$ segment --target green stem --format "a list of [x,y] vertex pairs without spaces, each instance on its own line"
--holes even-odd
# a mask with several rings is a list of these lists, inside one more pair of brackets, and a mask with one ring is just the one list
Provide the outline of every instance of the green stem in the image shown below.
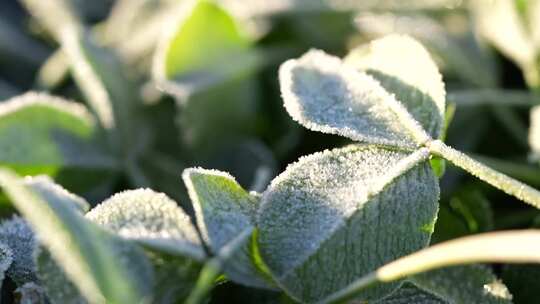
[[195,304],[204,303],[209,293],[213,287],[217,279],[221,273],[221,265],[218,260],[215,258],[206,263],[206,264],[201,271],[198,279],[195,286],[192,290],[190,294],[184,303],[187,304]]
[[514,196],[519,199],[539,209],[540,209],[540,192],[537,190],[523,183],[493,169],[477,161],[463,153],[452,148],[446,145],[440,140],[436,140],[426,143],[426,147],[428,147],[431,153],[442,157],[453,163],[455,165],[465,170],[480,179],[510,195]]
[[493,168],[498,171],[535,186],[540,186],[540,168],[535,164],[528,164],[524,162],[520,162],[504,160],[485,156],[482,155],[472,154],[471,157]]
[[479,263],[540,263],[540,257],[537,253],[540,249],[540,230],[529,229],[531,230],[521,230],[494,232],[472,235],[437,244],[400,258],[380,267],[373,272],[354,281],[346,287],[325,299],[320,303],[342,303],[354,298],[362,291],[377,283],[386,283],[391,282],[432,270],[452,266]]

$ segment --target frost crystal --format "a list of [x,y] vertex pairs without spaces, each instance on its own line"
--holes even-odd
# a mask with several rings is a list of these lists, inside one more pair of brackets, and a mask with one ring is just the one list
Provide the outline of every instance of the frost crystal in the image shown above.
[[137,189],[123,192],[116,194],[91,210],[86,214],[86,218],[125,238],[137,240],[150,246],[160,248],[175,253],[185,254],[197,259],[203,259],[205,255],[195,228],[192,224],[188,215],[171,199],[164,194],[155,192],[149,189]]
[[267,285],[257,272],[251,259],[250,248],[251,234],[254,228],[255,214],[258,205],[259,197],[253,196],[247,192],[227,173],[214,170],[207,170],[199,168],[191,168],[184,171],[183,178],[186,185],[196,213],[197,223],[203,237],[209,244],[214,253],[224,260],[225,264],[224,271],[231,280],[250,286],[259,287],[266,287]]
[[445,105],[445,87],[437,66],[425,48],[413,38],[405,35],[389,35],[353,50],[345,59],[345,63],[374,76],[388,92],[395,94],[396,99],[402,103],[415,120],[421,123],[423,128],[434,138],[439,138],[444,121]]
[[[344,148],[315,154],[302,158],[274,180],[263,196],[258,218],[260,251],[263,258],[278,281],[294,296],[303,301],[318,300],[342,288],[356,278],[395,258],[420,249],[427,245],[430,233],[421,228],[427,223],[433,223],[437,209],[438,193],[437,182],[427,162],[428,152],[424,148],[412,154],[370,145],[354,145]],[[377,297],[392,290],[397,286],[390,284],[371,291],[370,296]]]
[[328,55],[321,51],[311,50],[299,59],[286,61],[280,68],[280,84],[285,107],[292,118],[309,129],[326,133],[336,134],[363,142],[413,148],[426,141],[430,138],[402,104],[396,100],[395,95],[385,90],[381,84],[370,75],[356,70],[351,66],[343,64],[339,58]]
[[29,185],[33,190],[38,192],[44,199],[48,201],[53,200],[58,200],[63,202],[67,206],[72,206],[77,212],[84,213],[88,211],[90,207],[89,203],[84,199],[74,194],[69,192],[65,189],[59,185],[55,183],[50,177],[43,175],[39,176],[33,177],[27,177],[25,180],[25,184]]
[[17,285],[21,285],[27,282],[36,281],[36,268],[33,256],[37,244],[35,236],[29,225],[21,218],[16,216],[11,219],[5,221],[0,224],[0,243],[7,245],[13,254],[13,261],[6,274],[15,281]]

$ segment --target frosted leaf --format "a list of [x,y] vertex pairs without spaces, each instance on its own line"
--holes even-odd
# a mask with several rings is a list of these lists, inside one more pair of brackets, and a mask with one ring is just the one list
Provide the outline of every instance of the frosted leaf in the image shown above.
[[[263,194],[261,208],[258,213],[259,243],[261,255],[278,283],[292,296],[304,302],[313,302],[340,290],[357,278],[398,257],[419,250],[428,244],[436,214],[439,191],[437,181],[427,161],[428,153],[424,148],[412,154],[370,145],[354,145],[348,147],[310,155],[289,166],[286,171],[276,178]],[[361,295],[362,300],[379,298],[396,289],[399,284],[389,284],[374,288]]]
[[280,68],[279,76],[281,89],[285,107],[292,118],[309,129],[326,133],[337,134],[359,141],[363,142],[413,148],[428,140],[429,136],[407,111],[391,92],[386,91],[380,83],[368,74],[355,70],[352,66],[342,63],[339,58],[328,55],[321,51],[311,50],[298,59],[290,60],[284,63]]
[[85,215],[87,219],[124,238],[134,240],[153,248],[175,254],[185,255],[200,260],[205,259],[205,254],[195,228],[192,224],[188,215],[171,199],[163,193],[158,193],[148,189],[140,189],[126,191],[116,194],[94,208]]
[[439,138],[444,123],[445,103],[445,87],[437,67],[427,50],[416,40],[406,35],[390,35],[373,41],[369,44],[356,48],[344,59],[345,63],[350,65],[373,76],[389,92],[395,94],[395,98],[401,102],[411,114],[433,138]]
[[48,302],[46,299],[45,291],[42,287],[37,284],[33,282],[29,282],[19,287],[15,291],[15,296],[18,300],[17,301],[18,304],[47,304]]
[[66,206],[72,206],[74,209],[82,214],[86,213],[90,209],[90,205],[85,199],[74,194],[68,191],[59,185],[55,183],[50,177],[43,175],[41,176],[37,176],[27,180],[26,184],[32,187],[33,190],[36,191],[47,200],[58,200],[63,201]]
[[528,139],[532,152],[532,158],[537,161],[540,160],[540,106],[536,106],[531,109],[530,116],[530,126]]
[[405,282],[400,288],[390,295],[379,301],[374,302],[374,304],[450,304],[449,302],[445,301],[440,298],[421,289],[409,282]]
[[[42,195],[46,188],[35,191],[19,177],[7,169],[0,169],[0,185],[12,203],[29,223],[43,246],[49,251],[54,259],[62,268],[88,301],[92,303],[101,303],[105,301],[117,303],[134,303],[149,296],[152,290],[153,272],[151,267],[142,250],[132,243],[109,234],[84,218],[77,209],[72,207],[78,203],[67,204],[68,199],[55,199],[54,195]],[[32,178],[25,179],[31,183]]]
[[84,304],[88,303],[73,283],[62,269],[55,261],[47,250],[42,248],[36,251],[36,261],[38,277],[44,288],[48,299],[53,304],[69,303],[76,304]]
[[9,247],[5,244],[1,242],[0,243],[0,289],[1,291],[3,281],[5,277],[5,274],[8,269],[12,263],[13,259],[13,255],[12,252]]
[[80,104],[42,93],[29,92],[0,103],[0,164],[28,172],[53,174],[62,169],[75,169],[79,171],[98,170],[113,170],[116,165],[115,161],[96,138],[96,128],[89,112]]
[[[455,304],[467,304],[472,303],[495,304],[512,303],[512,298],[507,289],[505,294],[500,291],[506,288],[497,278],[489,268],[483,265],[470,265],[466,266],[460,266],[440,269],[417,275],[410,278],[413,283],[419,287],[446,300],[450,303]],[[496,288],[499,292],[497,293],[492,291]]]
[[245,285],[257,287],[267,287],[268,285],[258,272],[253,262],[251,250],[251,237],[254,227],[254,219],[260,198],[251,195],[242,188],[233,177],[227,173],[214,170],[208,170],[197,168],[192,168],[184,171],[183,178],[195,210],[198,226],[204,239],[216,255],[223,259],[225,273],[232,280]]
[[6,274],[19,286],[29,282],[36,281],[36,269],[33,256],[35,250],[37,246],[37,242],[34,233],[26,222],[22,218],[14,216],[12,219],[4,221],[0,224],[0,243],[7,245],[13,254],[13,261]]

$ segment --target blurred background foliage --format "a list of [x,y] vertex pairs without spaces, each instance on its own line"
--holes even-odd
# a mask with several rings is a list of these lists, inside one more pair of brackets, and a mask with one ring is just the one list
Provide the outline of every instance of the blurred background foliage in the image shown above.
[[[496,169],[536,187],[540,187],[540,168],[534,154],[534,140],[529,141],[530,109],[537,104],[539,68],[536,49],[538,33],[536,1],[397,0],[348,1],[344,0],[222,0],[197,2],[185,0],[3,0],[0,4],[0,100],[7,100],[28,91],[44,92],[79,102],[90,110],[96,122],[95,126],[52,112],[41,122],[42,111],[31,111],[17,118],[0,118],[0,165],[8,166],[23,174],[48,174],[65,187],[83,196],[94,204],[120,190],[141,187],[149,187],[167,193],[191,212],[180,175],[185,167],[198,166],[229,171],[247,189],[263,191],[272,178],[300,156],[347,144],[344,138],[307,131],[292,121],[282,107],[276,70],[284,60],[298,56],[312,47],[343,57],[353,47],[389,33],[409,34],[424,44],[438,63],[446,83],[449,112],[446,140],[450,145],[475,156]],[[434,243],[469,234],[495,230],[540,226],[539,212],[448,166],[441,182],[441,208],[433,239]],[[518,303],[533,303],[531,293],[535,268],[496,267],[508,284]],[[237,302],[244,288],[228,283],[216,289],[213,302]],[[50,136],[58,128],[72,133],[77,128],[89,134],[79,138]],[[7,200],[0,195],[0,212],[4,218],[15,212]],[[7,282],[2,292],[8,298],[15,284]],[[33,137],[36,132],[33,128],[46,132],[38,143]],[[74,120],[60,126],[56,123],[63,118]],[[35,145],[54,147],[48,153]],[[256,301],[264,302],[265,295],[258,293]]]

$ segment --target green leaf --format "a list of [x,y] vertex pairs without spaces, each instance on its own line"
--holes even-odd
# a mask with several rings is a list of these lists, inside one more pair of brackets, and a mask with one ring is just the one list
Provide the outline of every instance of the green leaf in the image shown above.
[[153,273],[147,260],[142,251],[131,243],[109,234],[85,219],[76,208],[67,204],[68,198],[60,200],[52,199],[55,195],[43,196],[40,191],[33,191],[31,179],[27,182],[4,168],[0,173],[0,184],[8,196],[19,211],[28,221],[44,246],[50,251],[52,256],[89,302],[94,303],[101,303],[106,300],[115,303],[136,303],[151,296],[153,277]]
[[77,186],[77,180],[83,176],[98,175],[101,179],[116,170],[116,162],[103,146],[91,117],[84,107],[74,102],[69,102],[60,98],[41,93],[30,92],[0,103],[0,164],[11,168],[24,175],[46,174],[60,177],[68,185]]
[[436,296],[421,289],[409,282],[405,282],[401,287],[389,296],[379,301],[376,301],[375,304],[449,304],[445,301]]
[[229,13],[214,1],[202,0],[179,4],[178,12],[165,33],[154,58],[154,80],[165,90],[180,97],[185,97],[194,92],[248,72],[258,65],[261,59],[258,53],[251,48],[252,44],[251,40],[243,31],[240,26]]
[[[286,61],[281,67],[279,74],[281,89],[285,107],[292,118],[308,129],[325,133],[336,134],[350,138],[357,141],[407,148],[413,148],[431,138],[408,111],[395,97],[396,92],[389,92],[373,77],[363,72],[358,71],[348,64],[344,64],[339,58],[328,55],[321,51],[312,50],[298,59]],[[437,111],[433,120],[438,121],[440,115]]]
[[436,270],[414,276],[410,280],[417,286],[453,304],[464,304],[475,303],[480,304],[501,303],[511,303],[512,296],[505,285],[494,275],[490,268],[482,265],[471,265],[467,266],[462,266],[446,268]]
[[421,44],[409,36],[399,35],[390,35],[373,41],[367,45],[356,48],[345,58],[344,62],[374,77],[387,91],[395,95],[395,99],[401,102],[413,117],[429,133],[432,138],[439,138],[442,134],[445,112],[445,87],[437,67],[427,51]]
[[202,261],[207,257],[198,234],[189,217],[174,201],[164,194],[155,192],[149,189],[139,189],[118,193],[94,208],[86,214],[87,218],[123,238],[137,242],[144,246],[154,267],[156,276],[155,293],[155,301],[159,303],[176,303],[180,300],[186,298],[194,285],[202,266]]
[[239,185],[233,177],[226,173],[214,170],[208,170],[197,168],[185,169],[182,175],[195,210],[198,226],[204,239],[209,245],[212,250],[224,264],[225,274],[233,281],[246,285],[256,287],[268,287],[268,285],[255,265],[251,250],[251,238],[255,225],[255,214],[259,204],[259,198],[248,193]]
[[[322,152],[302,158],[274,180],[269,188],[264,192],[258,221],[260,253],[279,285],[291,296],[304,302],[315,302],[343,288],[359,277],[396,258],[423,248],[428,244],[436,216],[439,191],[437,180],[427,161],[428,153],[423,148],[412,154],[370,145],[354,145],[345,148]],[[363,300],[381,298],[397,288],[400,284],[387,284],[359,296]]]
[[524,304],[534,304],[538,302],[538,291],[540,287],[540,282],[538,279],[540,276],[540,265],[524,264],[522,265],[505,265],[503,269],[501,277],[507,285],[511,292],[515,303]]
[[37,246],[37,242],[34,233],[26,222],[21,217],[13,217],[12,219],[4,221],[0,224],[0,243],[5,244],[13,254],[13,260],[10,267],[7,270],[7,274],[19,287],[28,282],[33,282],[37,281],[36,274],[36,268],[34,260],[34,252]]
[[90,208],[90,204],[83,198],[69,192],[53,181],[50,177],[46,176],[37,176],[27,182],[28,185],[42,197],[47,201],[51,201],[52,200],[61,202],[67,206],[73,208],[73,210],[82,214],[86,213]]
[[198,260],[205,259],[205,253],[195,227],[191,223],[189,216],[171,199],[163,193],[158,193],[148,189],[139,189],[121,192],[104,201],[86,214],[86,218],[106,229],[126,239],[134,240],[150,248],[176,255],[186,256]]
[[12,263],[13,259],[13,254],[11,250],[6,244],[2,243],[0,243],[0,289],[2,288],[2,284],[6,274],[6,272],[10,267]]
[[42,284],[48,299],[52,304],[69,303],[86,304],[88,302],[81,294],[77,287],[67,276],[60,265],[56,262],[48,251],[44,248],[39,248],[36,253],[36,258],[37,274],[39,279]]

